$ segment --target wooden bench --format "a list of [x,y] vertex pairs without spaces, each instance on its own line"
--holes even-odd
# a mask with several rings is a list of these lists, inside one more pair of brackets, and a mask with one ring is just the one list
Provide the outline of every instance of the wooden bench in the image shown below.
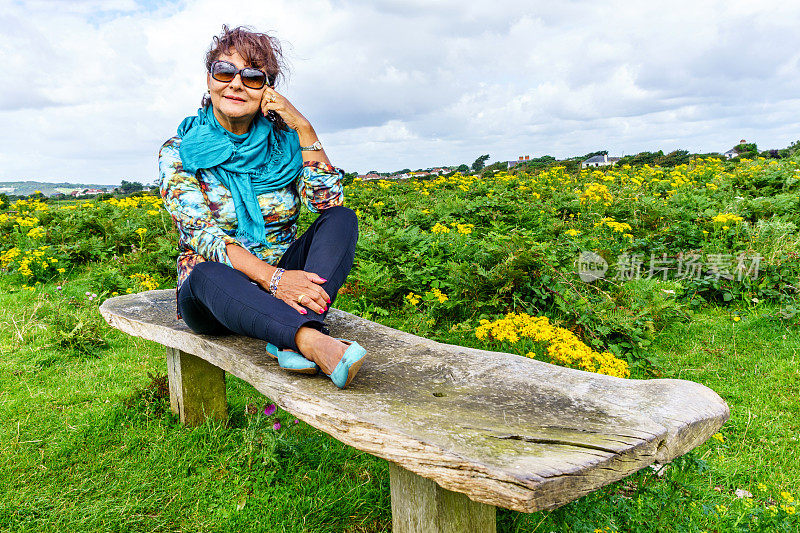
[[264,341],[238,336],[211,337],[194,334],[183,322],[176,319],[174,290],[161,290],[110,298],[99,309],[112,327],[166,346],[171,406],[184,424],[200,424],[206,416],[227,419],[224,372],[244,379],[286,411],[344,443],[389,461],[394,532],[495,532],[495,506],[526,512],[555,508],[655,462],[664,463],[693,449],[714,434],[730,416],[726,403],[711,389],[693,382],[669,379],[627,380],[560,367],[514,355],[443,344],[386,327],[333,308],[326,320],[333,336],[355,339],[368,350],[368,357],[357,377],[346,390],[340,390],[328,379],[297,375],[282,370],[266,355]]

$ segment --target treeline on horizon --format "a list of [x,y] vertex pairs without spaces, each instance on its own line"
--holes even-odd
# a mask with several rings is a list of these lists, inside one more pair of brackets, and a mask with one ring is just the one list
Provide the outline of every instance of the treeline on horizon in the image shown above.
[[[800,139],[781,149],[771,149],[758,152],[757,143],[744,143],[736,145],[733,149],[738,155],[730,159],[719,153],[691,153],[686,150],[676,150],[666,154],[661,150],[654,152],[643,152],[633,155],[624,156],[616,161],[617,165],[674,167],[685,164],[696,158],[714,158],[733,162],[760,157],[771,159],[782,159],[791,157],[800,152]],[[537,172],[555,166],[565,167],[566,172],[576,172],[580,170],[582,162],[594,156],[609,155],[606,149],[579,156],[560,160],[548,155],[517,162],[512,168],[508,169],[508,161],[500,161],[486,165],[489,154],[480,155],[471,165],[432,167],[436,168],[449,169],[443,176],[448,176],[458,172],[465,174],[480,174],[487,178],[498,171],[507,171],[512,174]],[[8,204],[19,199],[38,199],[42,201],[64,199],[86,199],[97,198],[102,200],[117,197],[140,195],[146,192],[155,192],[159,189],[156,183],[145,184],[135,181],[122,180],[121,185],[108,192],[102,194],[70,196],[58,193],[49,196],[37,191],[31,194],[14,194],[0,193],[0,210],[5,209]],[[369,171],[368,174],[376,174],[383,177],[389,177],[416,172],[424,172],[432,169],[419,169],[415,171],[407,168],[397,171],[387,172]],[[360,174],[356,172],[346,172],[343,182],[347,186]],[[426,179],[427,175],[419,178]]]
[[[728,160],[725,155],[716,152],[708,153],[691,153],[687,150],[676,150],[666,154],[661,150],[654,152],[643,152],[633,155],[626,155],[616,161],[617,165],[673,167],[688,163],[695,158],[710,158],[737,162],[744,159],[753,159],[757,157],[762,157],[770,159],[781,159],[791,157],[800,151],[800,139],[781,149],[772,149],[759,151],[756,143],[741,143],[732,148],[738,155]],[[508,161],[498,161],[488,165],[484,165],[490,155],[485,154],[477,158],[471,165],[463,164],[457,166],[441,167],[450,169],[450,173],[481,173],[487,176],[491,173],[499,171],[507,171],[513,174],[520,172],[527,172],[543,170],[553,166],[563,166],[568,172],[579,171],[582,162],[594,156],[608,155],[608,150],[600,150],[583,155],[560,160],[552,156],[547,155],[518,162],[515,166],[508,170]],[[369,171],[369,173],[388,177],[412,172],[407,168],[398,171],[386,172]],[[419,169],[413,172],[425,171],[430,169]]]

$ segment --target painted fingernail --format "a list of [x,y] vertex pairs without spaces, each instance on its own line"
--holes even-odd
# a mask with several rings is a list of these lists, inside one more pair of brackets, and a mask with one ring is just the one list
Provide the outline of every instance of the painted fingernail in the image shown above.
[[322,279],[323,282],[326,282],[327,280],[328,279],[321,278],[319,279]]
[[307,311],[305,309],[301,309],[299,312],[302,314],[305,314],[303,315],[307,314]]
[[328,304],[331,304],[332,303],[330,299],[328,299],[326,300]]

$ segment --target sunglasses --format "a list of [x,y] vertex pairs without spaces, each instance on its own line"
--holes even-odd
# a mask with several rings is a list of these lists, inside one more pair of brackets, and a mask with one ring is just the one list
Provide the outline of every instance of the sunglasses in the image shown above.
[[210,73],[213,79],[223,83],[230,83],[239,73],[243,86],[253,89],[262,89],[267,83],[268,79],[267,75],[264,71],[251,67],[246,67],[242,69],[237,69],[235,65],[227,61],[221,60],[217,60],[212,63]]

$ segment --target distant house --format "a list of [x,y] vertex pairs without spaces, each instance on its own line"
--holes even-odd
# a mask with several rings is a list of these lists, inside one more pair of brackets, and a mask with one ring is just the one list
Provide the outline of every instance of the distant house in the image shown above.
[[604,166],[612,166],[616,164],[616,162],[621,159],[617,157],[609,157],[605,154],[603,155],[597,155],[590,158],[586,160],[581,163],[581,168],[597,167]]
[[530,159],[530,155],[525,155],[527,156],[519,156],[518,160],[514,161],[508,161],[507,163],[508,167],[506,168],[510,169],[522,163],[528,162]]
[[[737,157],[739,154],[734,147],[723,154],[727,159],[731,159]],[[739,145],[746,144],[747,141],[744,139],[739,140]]]
[[79,196],[97,195],[107,192],[103,189],[89,188],[85,188],[83,189],[76,189],[72,190],[69,194],[76,197]]
[[367,173],[369,174],[361,175],[357,176],[357,179],[359,179],[363,181],[382,179],[382,178],[383,177],[376,173]]

